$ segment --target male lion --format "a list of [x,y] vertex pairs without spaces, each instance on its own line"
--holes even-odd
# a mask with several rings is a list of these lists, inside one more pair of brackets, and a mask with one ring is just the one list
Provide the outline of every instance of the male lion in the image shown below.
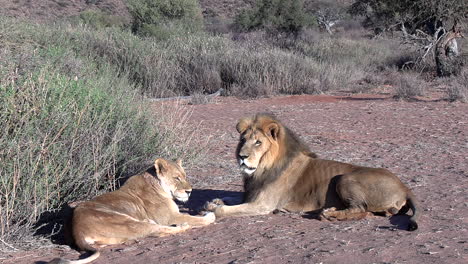
[[205,226],[215,221],[215,215],[211,212],[202,217],[181,214],[177,205],[173,199],[183,202],[188,201],[192,189],[186,178],[186,174],[179,159],[176,163],[161,159],[156,159],[153,167],[137,175],[130,177],[122,187],[118,190],[98,196],[91,200],[79,204],[74,210],[72,222],[72,233],[74,241],[79,249],[94,253],[88,258],[76,261],[70,261],[63,259],[54,259],[51,263],[88,263],[98,258],[100,254],[97,248],[102,246],[122,243],[126,241],[149,236],[163,236],[178,233],[193,227]]
[[418,226],[416,222],[418,209],[418,205],[414,195],[396,176],[386,169],[365,167],[328,160],[319,159],[300,141],[296,135],[272,116],[264,114],[260,114],[253,117],[241,119],[237,125],[237,130],[240,134],[240,141],[237,147],[236,156],[243,172],[244,188],[244,203],[237,205],[225,205],[222,199],[216,199],[206,204],[205,209],[215,212],[216,217],[257,215],[266,214],[277,210],[293,212],[321,212],[320,217],[329,220],[359,219],[364,217],[371,212],[391,214],[404,213],[411,207],[413,213],[407,230],[416,230]]

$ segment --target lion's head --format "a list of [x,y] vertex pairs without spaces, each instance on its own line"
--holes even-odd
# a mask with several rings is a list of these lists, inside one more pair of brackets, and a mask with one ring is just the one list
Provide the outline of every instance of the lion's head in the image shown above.
[[172,162],[160,158],[156,160],[154,164],[158,180],[165,192],[175,199],[182,202],[187,202],[189,198],[192,188],[188,182],[186,178],[186,174],[182,166],[181,160],[177,160],[177,162]]
[[237,125],[237,130],[240,134],[240,139],[237,147],[236,156],[241,169],[244,174],[244,200],[247,202],[254,199],[258,195],[258,191],[262,189],[264,185],[274,181],[281,175],[283,171],[300,152],[313,158],[317,158],[315,154],[309,151],[308,147],[303,143],[299,139],[294,133],[284,126],[273,116],[269,114],[259,114],[254,116],[241,119]]
[[270,165],[279,154],[280,147],[279,144],[279,139],[281,127],[275,120],[266,116],[258,116],[251,118],[242,118],[237,125],[237,130],[240,134],[240,140],[237,149],[236,156],[242,171],[248,175],[252,175],[261,166],[265,166]]
[[267,114],[260,114],[255,116],[241,119],[237,125],[237,130],[240,134],[240,140],[236,152],[236,156],[242,171],[248,175],[252,175],[258,171],[264,171],[275,167],[282,166],[285,161],[299,152],[305,152],[310,156],[315,157],[315,154],[311,153],[308,149],[291,131],[280,123],[274,116]]

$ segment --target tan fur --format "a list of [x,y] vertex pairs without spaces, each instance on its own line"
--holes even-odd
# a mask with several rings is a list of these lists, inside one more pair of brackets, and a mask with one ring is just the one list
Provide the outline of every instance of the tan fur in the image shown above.
[[244,203],[231,206],[226,205],[219,199],[207,204],[205,208],[216,213],[216,217],[254,215],[267,214],[276,210],[295,212],[321,212],[321,218],[332,220],[358,219],[366,216],[370,212],[379,212],[395,214],[406,209],[406,205],[410,206],[413,211],[413,215],[410,219],[409,231],[417,228],[416,220],[417,202],[413,194],[396,176],[386,169],[370,168],[328,160],[319,159],[291,131],[270,115],[258,115],[253,117],[241,119],[236,127],[240,135],[240,140],[237,150],[236,155],[244,175]]
[[205,226],[215,221],[215,216],[212,212],[204,216],[192,216],[180,213],[177,205],[173,199],[186,202],[192,189],[186,178],[186,174],[181,165],[180,160],[176,163],[161,159],[157,159],[154,166],[144,172],[129,178],[123,186],[118,190],[98,196],[91,200],[79,204],[74,210],[72,222],[72,234],[77,247],[82,250],[93,252],[93,254],[88,258],[77,261],[70,261],[56,258],[52,263],[87,263],[95,259],[99,256],[98,248],[106,245],[119,244],[131,240],[151,236],[164,236],[181,232],[193,227]]

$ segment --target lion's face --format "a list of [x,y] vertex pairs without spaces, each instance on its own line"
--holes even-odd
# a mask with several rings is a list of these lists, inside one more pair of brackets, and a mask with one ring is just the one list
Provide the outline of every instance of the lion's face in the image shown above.
[[267,137],[261,131],[255,130],[251,130],[241,136],[239,149],[237,157],[240,166],[242,171],[249,175],[253,174],[255,172],[259,165],[263,156],[268,152],[271,146],[271,143]]
[[262,120],[253,120],[249,118],[247,119],[243,119],[237,124],[237,129],[240,134],[240,140],[238,145],[236,154],[241,170],[248,175],[254,174],[259,168],[268,166],[274,159],[278,151],[278,133],[280,128],[278,124],[270,119]]
[[192,188],[188,182],[186,178],[186,174],[179,159],[176,163],[161,159],[157,159],[155,162],[155,166],[158,177],[160,184],[166,193],[172,196],[172,198],[182,202],[187,202],[189,198]]

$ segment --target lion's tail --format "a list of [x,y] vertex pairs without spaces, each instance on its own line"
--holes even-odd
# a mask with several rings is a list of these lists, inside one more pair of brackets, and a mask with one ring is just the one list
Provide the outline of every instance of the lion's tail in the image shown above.
[[411,209],[413,213],[414,214],[410,217],[409,222],[408,231],[413,231],[417,229],[418,229],[417,218],[418,220],[420,208],[419,205],[419,204],[416,198],[410,189],[409,191],[408,189],[407,196],[407,200],[408,204]]
[[89,263],[95,260],[100,256],[100,252],[87,243],[84,239],[80,238],[75,241],[77,245],[79,248],[91,253],[92,254],[83,259],[77,260],[69,260],[62,258],[58,258],[54,259],[47,264],[82,264]]

